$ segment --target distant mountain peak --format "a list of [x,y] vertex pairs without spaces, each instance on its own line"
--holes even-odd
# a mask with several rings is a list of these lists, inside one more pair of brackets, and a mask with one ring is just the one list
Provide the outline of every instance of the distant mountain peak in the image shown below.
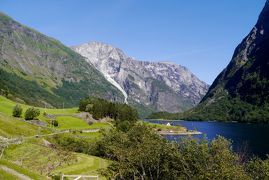
[[91,42],[89,43],[85,43],[79,46],[71,47],[77,52],[86,58],[88,62],[93,64],[97,69],[108,77],[114,80],[118,85],[116,85],[122,92],[128,96],[128,102],[135,104],[139,104],[149,108],[155,111],[168,111],[173,112],[185,110],[193,106],[198,103],[206,92],[209,85],[201,81],[186,68],[171,62],[158,62],[142,61],[129,57],[120,49],[104,43],[96,42]]

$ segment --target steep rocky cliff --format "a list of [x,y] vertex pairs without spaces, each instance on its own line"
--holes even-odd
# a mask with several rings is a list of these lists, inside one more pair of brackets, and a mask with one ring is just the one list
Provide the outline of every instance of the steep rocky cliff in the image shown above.
[[252,30],[236,48],[232,59],[228,66],[220,73],[199,105],[190,112],[192,118],[201,119],[229,120],[244,121],[269,122],[269,1],[266,1],[265,7],[262,11],[256,24]]
[[117,83],[120,89],[125,96],[127,102],[134,104],[141,109],[146,107],[150,110],[157,111],[166,111],[173,112],[182,111],[190,108],[197,104],[205,94],[208,88],[208,85],[200,80],[187,69],[184,67],[176,64],[165,62],[146,62],[133,59],[124,54],[122,50],[106,44],[97,42],[92,42],[90,43],[86,43],[79,46],[71,47],[77,52],[87,58],[88,63],[92,64],[110,80],[113,84]]

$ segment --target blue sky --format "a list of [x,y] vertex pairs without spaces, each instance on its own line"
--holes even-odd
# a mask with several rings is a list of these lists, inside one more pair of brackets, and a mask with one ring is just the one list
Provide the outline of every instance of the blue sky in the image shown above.
[[214,0],[22,0],[0,0],[0,10],[18,21],[60,41],[69,46],[91,41],[99,41],[111,44],[123,50],[126,54],[139,60],[158,61],[171,61],[187,67],[202,80],[211,84],[217,75],[224,69],[231,59],[234,49],[249,32],[256,22],[259,14],[264,5],[265,0],[224,0],[220,1]]

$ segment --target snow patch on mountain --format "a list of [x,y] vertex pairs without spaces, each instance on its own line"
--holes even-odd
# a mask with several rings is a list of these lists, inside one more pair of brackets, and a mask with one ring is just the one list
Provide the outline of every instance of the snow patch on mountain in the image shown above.
[[89,63],[94,65],[99,71],[103,73],[106,78],[110,82],[122,92],[127,102],[127,98],[130,105],[134,103],[139,104],[139,107],[148,107],[156,111],[163,111],[176,112],[188,109],[199,103],[202,98],[208,89],[208,85],[200,80],[185,67],[169,62],[158,62],[140,61],[128,56],[120,49],[107,44],[96,42],[90,42],[71,48],[86,58]]
[[106,79],[113,85],[121,91],[124,96],[125,100],[124,98],[124,103],[128,104],[128,100],[127,102],[128,97],[127,92],[126,94],[125,90],[123,90],[121,86],[113,79],[107,74],[102,72]]

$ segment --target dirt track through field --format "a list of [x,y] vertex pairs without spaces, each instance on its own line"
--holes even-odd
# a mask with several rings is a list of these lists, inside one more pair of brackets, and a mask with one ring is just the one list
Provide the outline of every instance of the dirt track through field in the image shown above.
[[0,169],[4,170],[4,171],[17,177],[21,180],[33,180],[31,178],[14,170],[2,165],[0,165]]

